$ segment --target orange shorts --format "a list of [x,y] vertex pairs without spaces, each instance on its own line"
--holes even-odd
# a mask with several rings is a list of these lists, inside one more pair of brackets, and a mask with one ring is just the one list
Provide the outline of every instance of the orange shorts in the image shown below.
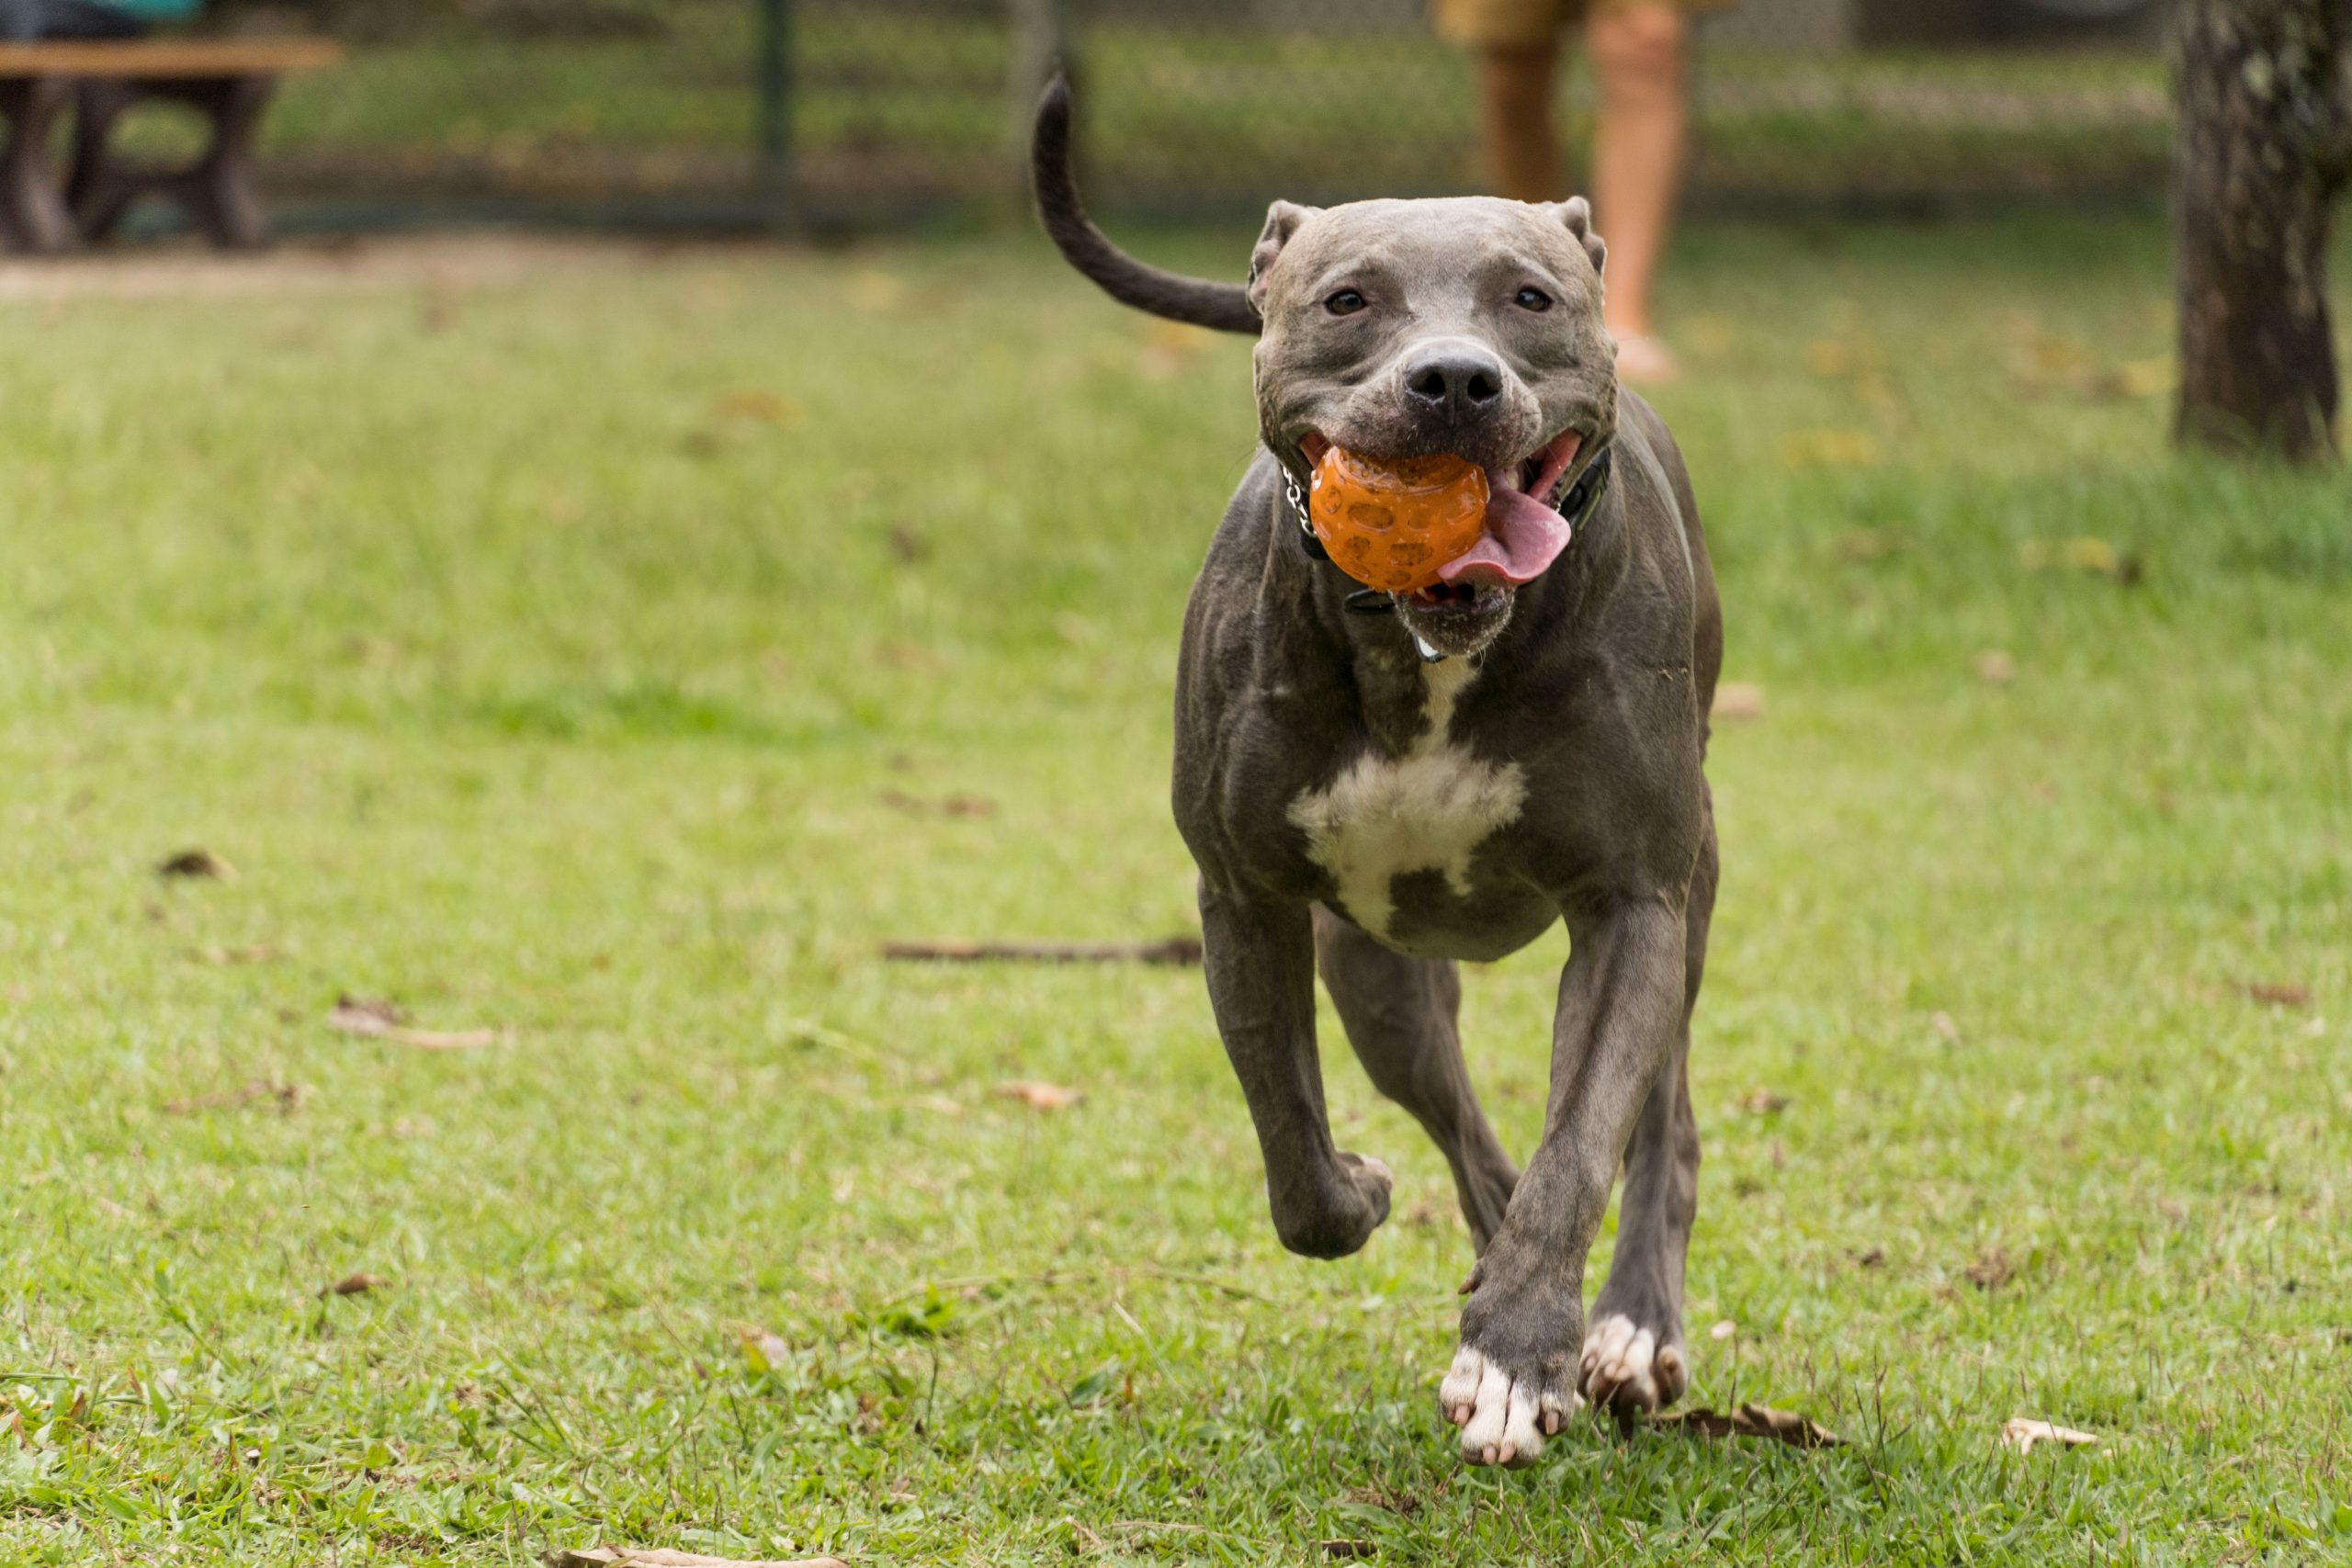
[[1434,28],[1442,38],[1479,50],[1550,43],[1566,28],[1584,22],[1594,10],[1660,6],[1690,16],[1731,8],[1737,0],[1432,0]]

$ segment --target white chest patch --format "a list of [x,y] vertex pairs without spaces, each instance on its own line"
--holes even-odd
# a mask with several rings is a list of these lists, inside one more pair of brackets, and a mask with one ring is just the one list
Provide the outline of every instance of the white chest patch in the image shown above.
[[1460,693],[1476,674],[1467,660],[1456,659],[1421,667],[1428,726],[1402,757],[1374,752],[1354,760],[1326,787],[1301,792],[1289,807],[1288,818],[1308,835],[1308,856],[1334,878],[1337,899],[1357,923],[1376,936],[1386,937],[1395,913],[1391,884],[1396,875],[1437,870],[1457,894],[1468,895],[1471,857],[1480,842],[1518,818],[1526,794],[1519,766],[1484,762],[1450,740],[1450,721]]

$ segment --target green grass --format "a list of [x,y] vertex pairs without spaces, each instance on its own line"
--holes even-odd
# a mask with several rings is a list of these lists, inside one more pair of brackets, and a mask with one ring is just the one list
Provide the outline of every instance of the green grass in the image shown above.
[[[2164,252],[2153,229],[2054,224],[1904,231],[1699,229],[1679,253],[1668,300],[1691,375],[1660,400],[1690,453],[1728,604],[1729,677],[1763,685],[1768,716],[1720,730],[1712,763],[1726,872],[1691,1072],[1708,1151],[1690,1282],[1697,1403],[1757,1399],[1805,1412],[1850,1439],[1828,1453],[1576,1428],[1526,1473],[1464,1472],[1433,1408],[1469,1253],[1439,1158],[1326,1035],[1341,1136],[1397,1168],[1396,1217],[1357,1258],[1326,1266],[1284,1256],[1266,1222],[1256,1152],[1194,972],[885,965],[877,944],[909,936],[1152,937],[1190,924],[1190,870],[1163,804],[1180,604],[1250,435],[1247,345],[1167,334],[1092,298],[1030,242],[639,258],[463,291],[383,280],[232,299],[0,304],[0,1562],[480,1563],[609,1539],[752,1556],[829,1550],[855,1563],[1321,1562],[1326,1538],[1375,1542],[1380,1562],[2295,1563],[2352,1560],[2352,481],[2176,461],[2147,365],[2167,344]],[[1539,1123],[1558,938],[1467,978],[1470,1055],[1507,1142],[1523,1152]],[[500,1030],[492,1048],[434,1055],[328,1030],[338,992],[397,998],[424,1028]],[[2096,1450],[2004,1454],[1994,1434],[2018,1414],[2097,1430]],[[1248,239],[1160,236],[1154,254],[1232,272]],[[234,882],[159,881],[158,861],[197,844],[234,863]],[[1031,1077],[1084,1091],[1050,1115],[995,1093]],[[905,809],[962,794],[994,802],[992,817]],[[2308,986],[2307,1006],[2252,1000],[2250,983]]]

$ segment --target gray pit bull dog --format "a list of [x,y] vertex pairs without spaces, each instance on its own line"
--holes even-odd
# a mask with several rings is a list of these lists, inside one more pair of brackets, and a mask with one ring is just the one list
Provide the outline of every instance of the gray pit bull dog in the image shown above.
[[[1177,694],[1173,808],[1197,867],[1207,979],[1217,1025],[1257,1127],[1276,1232],[1292,1251],[1324,1258],[1355,1252],[1388,1214],[1391,1172],[1376,1159],[1335,1146],[1323,1096],[1314,1023],[1317,968],[1374,1084],[1419,1120],[1447,1157],[1478,1254],[1440,1403],[1471,1463],[1528,1463],[1583,1399],[1627,1422],[1678,1399],[1687,1381],[1680,1296],[1701,1156],[1685,1064],[1718,872],[1704,759],[1723,641],[1718,604],[1690,482],[1658,415],[1618,384],[1600,310],[1604,252],[1582,199],[1540,206],[1485,198],[1364,202],[1319,210],[1274,203],[1242,286],[1179,277],[1119,253],[1085,215],[1070,172],[1069,87],[1057,79],[1041,102],[1033,152],[1040,215],[1066,258],[1114,299],[1166,318],[1258,335],[1254,374],[1262,445],[1216,531],[1185,617]],[[1493,492],[1482,537],[1434,589],[1393,598],[1363,591],[1312,550],[1296,497],[1327,444],[1385,458],[1455,453],[1486,469]],[[1560,919],[1572,939],[1558,993],[1544,1132],[1523,1172],[1497,1141],[1470,1086],[1457,1034],[1457,960],[1493,960],[1534,941]],[[1614,1259],[1587,1323],[1583,1269],[1622,1165],[1626,1181]]]

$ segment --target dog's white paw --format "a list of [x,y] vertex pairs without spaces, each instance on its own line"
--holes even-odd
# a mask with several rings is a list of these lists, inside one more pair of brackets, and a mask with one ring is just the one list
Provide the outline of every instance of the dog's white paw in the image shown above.
[[1480,1352],[1466,1346],[1460,1348],[1440,1388],[1441,1409],[1447,1419],[1461,1428],[1461,1454],[1466,1463],[1519,1466],[1531,1462],[1542,1454],[1546,1436],[1558,1432],[1577,1402],[1577,1395],[1545,1388],[1534,1380],[1517,1380]]
[[1597,1407],[1611,1407],[1623,1416],[1653,1412],[1679,1397],[1687,1380],[1679,1348],[1659,1345],[1655,1331],[1639,1327],[1624,1314],[1608,1314],[1595,1321],[1587,1334],[1580,1360],[1580,1393]]

